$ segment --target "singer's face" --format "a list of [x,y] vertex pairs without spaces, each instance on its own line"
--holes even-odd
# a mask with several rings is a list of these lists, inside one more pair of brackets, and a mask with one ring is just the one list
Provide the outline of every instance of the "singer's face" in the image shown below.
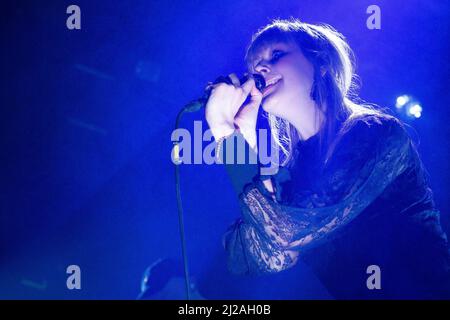
[[304,109],[310,107],[312,100],[310,96],[311,88],[313,83],[314,69],[312,64],[306,59],[298,46],[294,43],[277,42],[277,43],[268,44],[258,50],[254,56],[252,61],[253,71],[262,75],[265,79],[267,85],[263,92],[262,106],[265,111],[290,121],[293,117],[297,117]]

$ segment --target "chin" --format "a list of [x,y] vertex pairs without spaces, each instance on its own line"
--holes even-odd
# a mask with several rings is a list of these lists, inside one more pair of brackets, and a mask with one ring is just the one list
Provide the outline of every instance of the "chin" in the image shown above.
[[261,106],[264,111],[266,112],[270,112],[270,108],[271,110],[270,106],[269,106],[266,104],[262,104]]
[[262,109],[266,112],[279,117],[282,116],[279,114],[280,108],[280,104],[276,102],[278,101],[273,100],[271,96],[268,96],[266,100],[261,104]]
[[271,113],[275,110],[277,109],[275,101],[273,101],[272,96],[269,95],[262,103],[261,106],[262,107],[264,111]]

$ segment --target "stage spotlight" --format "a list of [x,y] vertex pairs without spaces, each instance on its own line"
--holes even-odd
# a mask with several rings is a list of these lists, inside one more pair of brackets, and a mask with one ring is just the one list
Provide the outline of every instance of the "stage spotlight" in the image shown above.
[[396,108],[400,109],[404,106],[409,102],[410,102],[411,98],[407,95],[404,95],[397,97],[396,102]]
[[404,94],[397,97],[396,100],[395,106],[398,114],[402,117],[407,118],[412,118],[417,119],[421,117],[423,109],[421,104],[420,103],[415,97],[411,95]]
[[408,106],[407,115],[412,116],[416,118],[420,118],[421,117],[422,109],[421,105],[417,103],[413,103],[415,104],[411,104]]

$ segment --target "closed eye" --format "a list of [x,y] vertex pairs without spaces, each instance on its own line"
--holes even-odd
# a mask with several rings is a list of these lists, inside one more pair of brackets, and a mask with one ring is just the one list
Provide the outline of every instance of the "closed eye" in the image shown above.
[[[280,50],[273,50],[272,55],[272,57],[269,62],[272,64],[274,64],[282,57],[287,53]],[[257,62],[253,68],[256,70],[256,68],[261,62],[261,60]]]
[[272,59],[270,61],[272,64],[277,62],[281,57],[285,55],[285,53],[281,51],[277,50],[274,50],[272,54]]

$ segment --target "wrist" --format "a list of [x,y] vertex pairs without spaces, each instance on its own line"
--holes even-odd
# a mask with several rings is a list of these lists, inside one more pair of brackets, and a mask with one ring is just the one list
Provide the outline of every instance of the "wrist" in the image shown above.
[[213,126],[210,128],[213,136],[216,141],[222,138],[230,135],[234,133],[235,129],[234,126],[226,125],[221,125],[219,126]]
[[247,129],[245,128],[239,128],[239,131],[243,136],[251,148],[256,152],[257,150],[257,138],[256,129],[254,128]]

